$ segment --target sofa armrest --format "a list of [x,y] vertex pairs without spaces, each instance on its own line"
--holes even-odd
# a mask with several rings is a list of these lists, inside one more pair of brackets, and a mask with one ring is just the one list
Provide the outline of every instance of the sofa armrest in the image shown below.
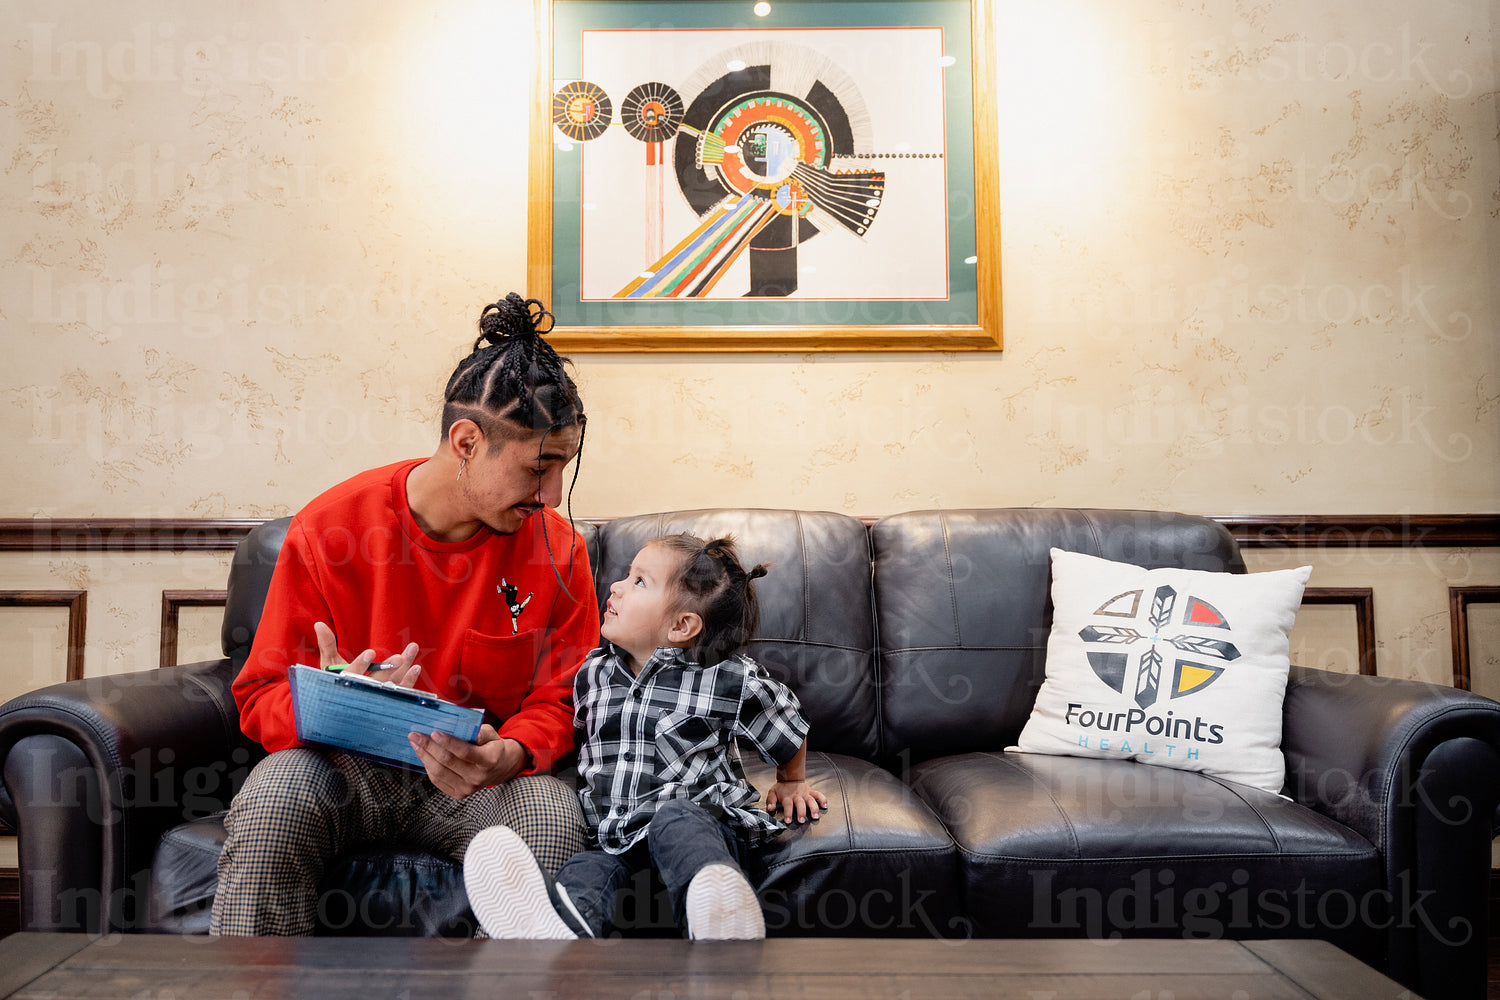
[[[1294,666],[1290,674],[1284,709],[1283,747],[1288,767],[1288,792],[1293,798],[1353,828],[1384,849],[1391,849],[1402,811],[1422,805],[1434,806],[1426,792],[1426,760],[1442,743],[1471,738],[1493,751],[1500,750],[1500,703],[1466,691],[1427,683],[1390,678],[1348,675]],[[1480,771],[1469,784],[1472,797],[1440,806],[1458,821],[1480,820],[1491,824],[1500,788],[1483,781]]]
[[229,689],[237,665],[225,659],[125,674],[89,678],[39,689],[0,706],[0,775],[14,815],[19,842],[23,930],[103,932],[140,929],[146,917],[146,895],[153,852],[162,833],[178,823],[223,809],[263,752],[240,733],[237,710]]
[[1283,748],[1288,766],[1288,794],[1297,801],[1358,831],[1379,848],[1385,868],[1385,894],[1364,912],[1389,927],[1390,975],[1430,996],[1483,995],[1490,858],[1497,802],[1500,798],[1500,704],[1471,692],[1416,681],[1342,674],[1297,667],[1291,670],[1284,708]]

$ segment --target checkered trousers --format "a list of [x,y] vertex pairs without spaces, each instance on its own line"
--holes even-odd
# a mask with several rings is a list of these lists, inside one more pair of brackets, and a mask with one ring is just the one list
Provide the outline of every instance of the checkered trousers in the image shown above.
[[349,755],[298,748],[274,752],[256,766],[225,817],[227,839],[218,863],[218,884],[211,916],[211,935],[306,935],[315,929],[319,903],[317,887],[333,857],[360,845],[377,844],[423,849],[461,861],[472,836],[487,826],[503,824],[514,829],[551,874],[586,845],[582,818],[575,791],[551,775],[524,775],[456,801],[434,787],[424,773],[401,770]]

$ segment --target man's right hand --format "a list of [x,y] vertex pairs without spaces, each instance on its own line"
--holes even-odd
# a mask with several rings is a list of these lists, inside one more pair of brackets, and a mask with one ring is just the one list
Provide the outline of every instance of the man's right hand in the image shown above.
[[413,687],[422,668],[414,662],[419,650],[418,644],[411,642],[402,653],[371,670],[376,655],[373,649],[366,649],[347,664],[342,660],[334,634],[327,624],[321,621],[315,623],[314,627],[319,649],[321,667],[325,669],[331,666],[343,664],[345,673],[359,674],[383,681],[389,681],[405,687]]

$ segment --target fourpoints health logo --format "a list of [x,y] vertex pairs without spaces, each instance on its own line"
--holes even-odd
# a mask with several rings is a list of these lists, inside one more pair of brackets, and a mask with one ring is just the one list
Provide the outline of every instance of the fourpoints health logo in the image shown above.
[[[1232,641],[1193,634],[1186,629],[1231,629],[1227,618],[1209,602],[1191,595],[1181,602],[1176,588],[1162,584],[1149,596],[1144,588],[1123,592],[1104,602],[1093,613],[1098,619],[1129,620],[1132,624],[1088,624],[1078,634],[1085,643],[1098,647],[1085,650],[1094,674],[1117,693],[1130,693],[1138,707],[1123,711],[1099,711],[1069,702],[1065,721],[1127,740],[1134,736],[1142,741],[1139,752],[1152,752],[1150,740],[1187,741],[1203,744],[1223,743],[1223,725],[1199,718],[1178,717],[1173,709],[1161,714],[1149,711],[1163,699],[1170,701],[1192,695],[1210,686],[1241,653]],[[1079,745],[1088,746],[1089,736],[1081,736]],[[1131,753],[1128,743],[1114,748]],[[1189,757],[1197,756],[1196,748],[1187,751]],[[1174,628],[1180,602],[1182,612]],[[1098,749],[1110,749],[1107,741]]]

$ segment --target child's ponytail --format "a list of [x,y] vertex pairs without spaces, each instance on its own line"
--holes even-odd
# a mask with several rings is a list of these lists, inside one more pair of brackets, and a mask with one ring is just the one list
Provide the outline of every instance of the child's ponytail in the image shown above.
[[689,533],[658,538],[654,544],[662,544],[682,558],[676,584],[685,608],[698,614],[704,626],[688,654],[701,665],[712,665],[742,651],[754,637],[759,623],[759,604],[751,582],[766,575],[768,567],[759,563],[747,572],[740,563],[733,539],[726,536],[704,542]]

